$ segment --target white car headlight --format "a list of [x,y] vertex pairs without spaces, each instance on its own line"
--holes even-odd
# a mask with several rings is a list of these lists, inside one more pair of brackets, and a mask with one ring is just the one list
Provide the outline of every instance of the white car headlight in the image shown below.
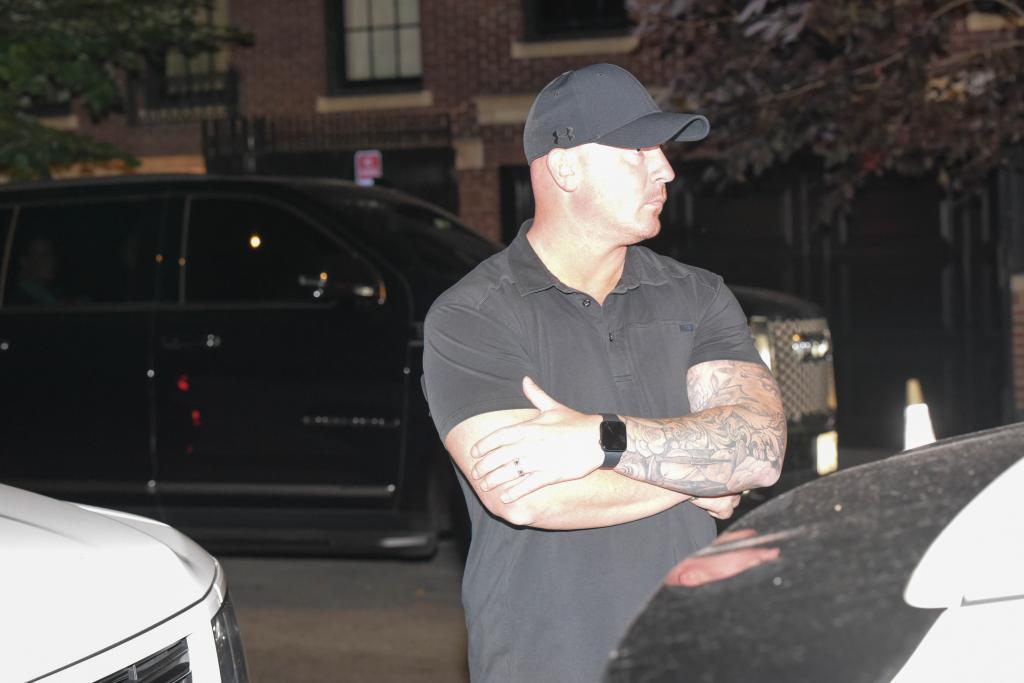
[[239,627],[230,596],[226,595],[222,606],[211,622],[212,629],[220,670],[220,678],[222,683],[248,683],[249,679],[246,667]]

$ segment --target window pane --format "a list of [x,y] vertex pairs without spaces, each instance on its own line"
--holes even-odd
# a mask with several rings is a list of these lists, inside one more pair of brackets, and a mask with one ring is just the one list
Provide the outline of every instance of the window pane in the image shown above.
[[162,202],[155,199],[23,208],[19,215],[8,276],[5,286],[5,306],[88,306],[145,302],[154,299],[157,236],[161,218]]
[[460,270],[467,272],[500,249],[500,245],[490,242],[474,231],[430,209],[416,205],[359,199],[355,200],[328,189],[311,188],[316,197],[338,214],[347,217],[346,228],[358,234],[359,238],[370,246],[386,252],[402,267],[428,272],[449,273]]
[[172,78],[184,76],[186,69],[184,56],[177,50],[172,49],[166,54],[165,69],[165,74]]
[[214,61],[213,66],[216,73],[224,74],[228,72],[229,66],[229,53],[227,48],[223,48],[214,53]]
[[383,30],[374,30],[372,35],[373,57],[373,76],[378,79],[396,78],[398,74],[396,54],[396,34],[391,28]]
[[384,26],[393,26],[396,20],[395,11],[395,4],[394,0],[371,0],[371,22],[375,27]]
[[629,25],[629,19],[624,0],[567,0],[560,2],[551,2],[547,0],[525,0],[529,6],[527,16],[532,17],[532,32],[538,35],[582,33],[622,30]]
[[214,61],[215,53],[203,53],[191,58],[188,62],[188,75],[209,75],[214,73]]
[[419,0],[398,0],[398,21],[402,24],[419,24]]
[[368,80],[371,76],[369,54],[369,34],[365,32],[360,31],[347,33],[346,52],[346,75],[348,80]]
[[213,7],[213,23],[217,26],[227,26],[230,22],[229,0],[214,0]]
[[333,287],[345,286],[350,294],[356,285],[368,286],[367,268],[358,266],[354,258],[335,245],[321,232],[284,208],[263,202],[229,199],[202,199],[193,201],[190,214],[186,276],[186,300],[190,302],[229,302],[284,301],[311,303],[330,299],[323,292]]
[[[217,50],[191,57],[187,59],[177,50],[168,50],[165,61],[165,74],[172,78],[188,75],[205,75],[220,72],[226,72],[228,67],[228,51],[225,46]],[[229,24],[229,0],[213,0],[209,8],[199,7],[196,14],[196,23],[200,25],[225,26]]]
[[400,51],[400,75],[403,77],[413,77],[422,75],[420,32],[418,28],[407,28],[399,30]]
[[7,236],[13,213],[12,209],[0,208],[0,264],[2,264],[7,241]]
[[346,29],[361,28],[367,27],[369,23],[367,8],[367,0],[347,0],[344,2],[345,12],[345,25]]

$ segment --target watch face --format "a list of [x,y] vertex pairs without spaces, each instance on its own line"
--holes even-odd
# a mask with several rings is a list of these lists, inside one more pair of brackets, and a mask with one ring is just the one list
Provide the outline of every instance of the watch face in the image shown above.
[[608,451],[626,451],[627,445],[626,424],[620,421],[602,421],[600,428],[600,443],[603,450]]

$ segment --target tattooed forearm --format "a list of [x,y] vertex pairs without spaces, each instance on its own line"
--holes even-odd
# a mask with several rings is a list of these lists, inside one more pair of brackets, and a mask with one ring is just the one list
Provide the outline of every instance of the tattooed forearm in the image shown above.
[[718,496],[775,483],[780,472],[786,443],[786,421],[778,389],[770,372],[761,365],[731,361],[715,361],[700,364],[690,369],[687,379],[692,414],[684,417],[664,419],[624,418],[627,426],[628,446],[616,470],[623,475],[694,496]]

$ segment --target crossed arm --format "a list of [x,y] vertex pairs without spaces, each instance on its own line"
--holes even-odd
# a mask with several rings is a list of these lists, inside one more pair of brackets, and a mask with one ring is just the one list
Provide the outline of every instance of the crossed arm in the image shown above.
[[524,392],[537,409],[493,412],[471,418],[453,428],[445,440],[447,448],[487,508],[510,523],[552,529],[574,529],[613,525],[649,516],[689,499],[717,515],[723,506],[715,498],[776,482],[781,468],[786,439],[786,423],[779,392],[769,371],[759,364],[735,361],[710,361],[691,367],[687,375],[687,390],[693,414],[658,420],[626,416],[628,447],[615,471],[599,470],[604,457],[597,440],[599,415],[586,415],[554,401],[527,377],[523,382]]
[[718,361],[698,364],[688,372],[689,399],[695,415],[667,420],[656,420],[626,417],[628,444],[616,471],[628,477],[696,496],[721,496],[775,483],[779,476],[786,444],[786,421],[777,385],[769,371],[762,366],[752,363]]

